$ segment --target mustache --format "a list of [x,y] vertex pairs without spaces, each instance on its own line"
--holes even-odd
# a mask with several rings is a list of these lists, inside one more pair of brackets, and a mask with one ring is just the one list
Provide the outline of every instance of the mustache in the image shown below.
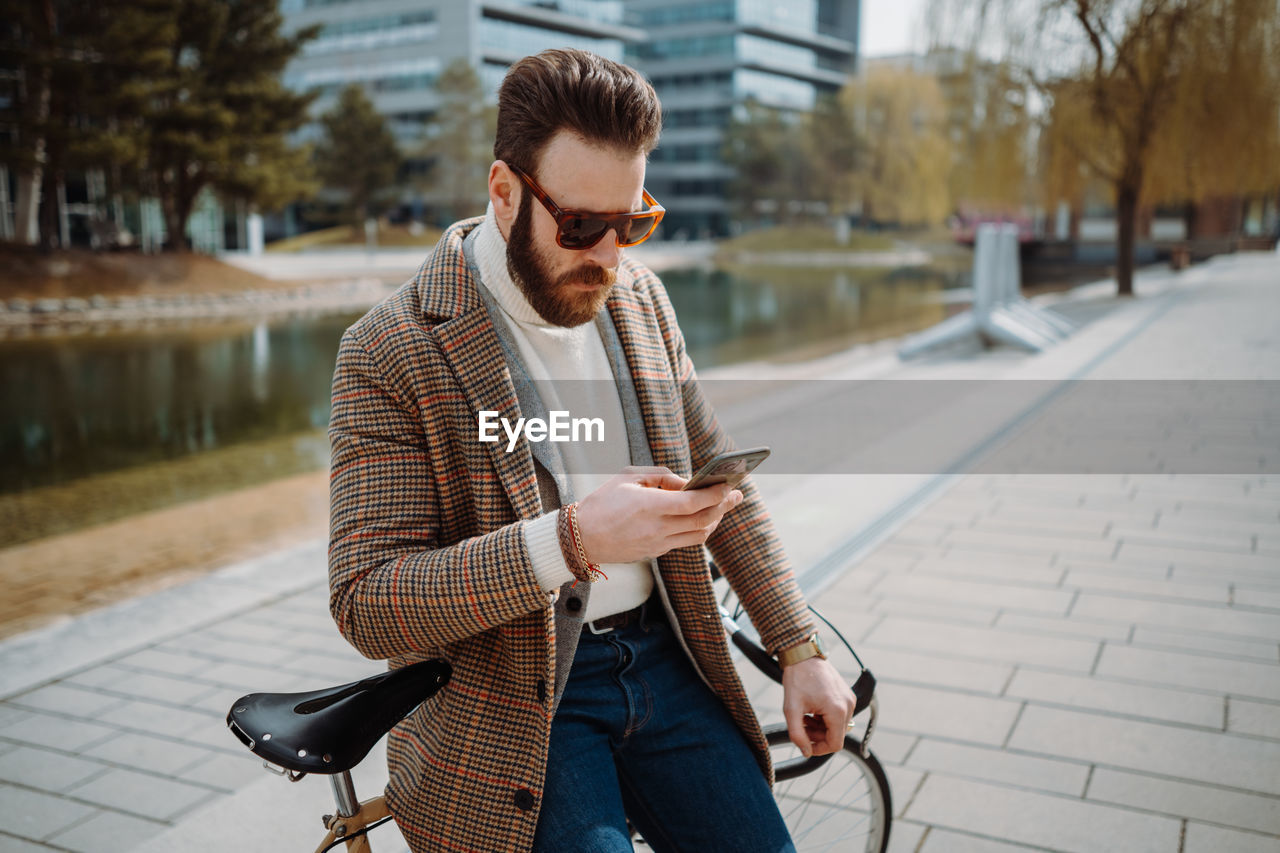
[[613,286],[616,282],[616,271],[592,264],[588,264],[573,269],[561,275],[556,282],[557,287],[575,282],[593,285],[600,285]]

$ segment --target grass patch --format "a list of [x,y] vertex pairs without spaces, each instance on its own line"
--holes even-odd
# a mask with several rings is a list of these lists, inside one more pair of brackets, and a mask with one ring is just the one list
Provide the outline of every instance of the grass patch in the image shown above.
[[[269,252],[292,253],[314,249],[335,248],[348,248],[363,249],[367,243],[363,227],[342,225],[315,231],[273,242],[264,248]],[[417,234],[413,233],[407,225],[397,225],[379,224],[377,243],[380,248],[393,248],[434,247],[443,232],[439,229],[423,226]]]

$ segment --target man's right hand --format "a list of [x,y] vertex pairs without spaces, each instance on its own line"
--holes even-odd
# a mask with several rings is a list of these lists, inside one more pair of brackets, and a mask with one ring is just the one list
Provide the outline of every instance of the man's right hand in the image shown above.
[[587,560],[593,563],[626,563],[658,556],[675,548],[704,544],[724,515],[743,500],[742,492],[723,484],[687,491],[679,491],[687,480],[662,467],[632,467],[626,468],[580,501],[577,510],[577,522]]

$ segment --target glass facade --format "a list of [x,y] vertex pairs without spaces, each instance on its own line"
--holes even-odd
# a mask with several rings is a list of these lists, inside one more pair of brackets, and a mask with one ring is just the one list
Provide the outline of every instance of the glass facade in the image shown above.
[[788,0],[782,3],[775,0],[737,0],[739,23],[775,29],[783,29],[796,32],[815,33],[819,32],[818,9],[817,0]]
[[438,34],[434,9],[407,13],[341,21],[326,24],[316,40],[305,45],[304,52],[309,55],[364,50],[401,44],[431,40]]
[[726,33],[713,35],[656,39],[636,45],[633,51],[634,56],[641,61],[656,61],[686,58],[730,57],[734,54],[735,46],[734,35]]
[[769,106],[786,109],[809,110],[815,106],[818,91],[814,84],[781,75],[750,69],[739,69],[734,72],[734,90],[740,99],[752,99]]
[[[648,77],[666,106],[662,141],[651,157],[647,181],[663,190],[661,197],[668,211],[663,224],[663,235],[697,237],[728,234],[730,218],[726,190],[728,169],[723,164],[723,138],[734,111],[749,99],[790,112],[812,110],[821,94],[834,92],[854,67],[859,0],[718,0],[700,3],[671,0],[627,0],[627,23],[647,30],[648,39],[628,47],[627,60]],[[810,36],[821,46],[803,45]],[[787,38],[771,37],[775,32],[788,34]]]
[[366,64],[348,67],[344,66],[323,67],[300,72],[290,72],[285,75],[286,85],[296,90],[319,93],[323,96],[335,93],[350,83],[364,84],[371,92],[389,92],[432,88],[440,71],[440,61],[432,57],[389,63]]
[[548,49],[572,46],[587,50],[609,59],[620,62],[623,58],[622,41],[615,39],[586,37],[510,21],[483,17],[480,24],[480,43],[485,49],[517,57],[533,54]]
[[717,0],[717,2],[689,3],[652,9],[639,9],[627,14],[627,24],[644,28],[655,28],[692,23],[710,21],[733,22],[735,12],[735,0]]
[[624,17],[624,3],[620,0],[515,0],[514,5],[532,7],[542,10],[557,12],[581,19],[604,24],[622,24]]
[[781,68],[810,69],[817,67],[817,58],[815,50],[753,35],[737,35],[737,57],[743,62],[753,62]]

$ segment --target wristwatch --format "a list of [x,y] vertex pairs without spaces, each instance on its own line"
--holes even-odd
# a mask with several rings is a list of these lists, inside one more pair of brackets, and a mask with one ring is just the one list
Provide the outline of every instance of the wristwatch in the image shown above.
[[814,632],[802,643],[779,652],[777,656],[778,663],[784,668],[793,664],[815,657],[827,659],[826,650],[818,633]]

